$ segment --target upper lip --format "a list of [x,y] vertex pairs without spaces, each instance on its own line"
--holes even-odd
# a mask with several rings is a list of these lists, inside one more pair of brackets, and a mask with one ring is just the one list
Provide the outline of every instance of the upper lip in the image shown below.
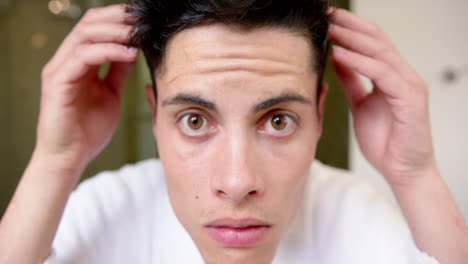
[[221,227],[242,228],[249,227],[262,226],[270,226],[272,225],[268,223],[254,218],[244,218],[240,219],[228,218],[224,218],[220,219],[217,219],[211,222],[206,225],[208,227]]

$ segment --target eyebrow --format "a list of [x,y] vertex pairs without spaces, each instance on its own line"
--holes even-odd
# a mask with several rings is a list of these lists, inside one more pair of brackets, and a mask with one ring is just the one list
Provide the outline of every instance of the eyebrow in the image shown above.
[[[287,102],[298,102],[304,104],[313,104],[303,96],[297,93],[293,92],[287,92],[276,96],[266,99],[257,104],[253,108],[253,112],[258,112],[272,107],[279,104]],[[178,94],[171,98],[167,99],[162,102],[163,106],[181,104],[194,104],[212,111],[216,112],[218,108],[216,104],[197,95],[187,94]]]
[[164,100],[163,102],[163,106],[169,105],[182,104],[192,104],[197,105],[201,107],[206,108],[212,111],[217,111],[217,107],[216,104],[207,100],[202,98],[201,96],[188,94],[178,94],[174,97],[169,99]]
[[264,110],[281,103],[290,102],[298,102],[304,104],[312,104],[310,101],[303,96],[297,93],[293,92],[287,92],[285,93],[278,95],[280,96],[275,96],[267,99],[261,102],[254,107],[254,112],[256,112]]

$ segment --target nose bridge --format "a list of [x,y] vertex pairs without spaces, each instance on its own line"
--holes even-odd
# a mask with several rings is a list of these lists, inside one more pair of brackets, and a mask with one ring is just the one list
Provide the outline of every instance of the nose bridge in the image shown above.
[[222,160],[224,164],[220,164],[223,168],[221,174],[214,176],[217,178],[214,190],[218,196],[238,202],[249,196],[256,195],[263,191],[262,181],[255,173],[254,163],[252,159],[254,154],[253,151],[253,146],[248,132],[242,129],[237,129],[226,135],[224,142],[224,147],[220,155],[224,156]]

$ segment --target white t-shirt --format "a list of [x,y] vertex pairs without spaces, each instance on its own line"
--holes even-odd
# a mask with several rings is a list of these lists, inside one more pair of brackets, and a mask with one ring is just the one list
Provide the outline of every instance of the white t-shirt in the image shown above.
[[[132,165],[128,165],[115,172],[103,172],[79,185],[70,197],[54,241],[52,255],[46,260],[46,264],[64,263],[111,264],[145,263],[158,264],[203,264],[203,260],[193,241],[175,216],[169,201],[166,189],[164,173],[160,160],[151,159]],[[274,258],[274,264],[420,264],[439,264],[435,259],[418,250],[412,238],[406,223],[398,210],[372,187],[347,171],[329,167],[314,160],[310,173],[303,203],[288,232],[284,234]]]

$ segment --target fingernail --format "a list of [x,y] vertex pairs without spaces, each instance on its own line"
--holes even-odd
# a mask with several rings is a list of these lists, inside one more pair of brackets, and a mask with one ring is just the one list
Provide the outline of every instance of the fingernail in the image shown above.
[[137,49],[134,47],[128,47],[126,48],[126,52],[127,52],[132,55],[136,54],[137,53]]
[[336,55],[340,56],[344,56],[346,52],[347,51],[343,48],[339,46],[335,46],[337,45],[333,46],[333,50]]

